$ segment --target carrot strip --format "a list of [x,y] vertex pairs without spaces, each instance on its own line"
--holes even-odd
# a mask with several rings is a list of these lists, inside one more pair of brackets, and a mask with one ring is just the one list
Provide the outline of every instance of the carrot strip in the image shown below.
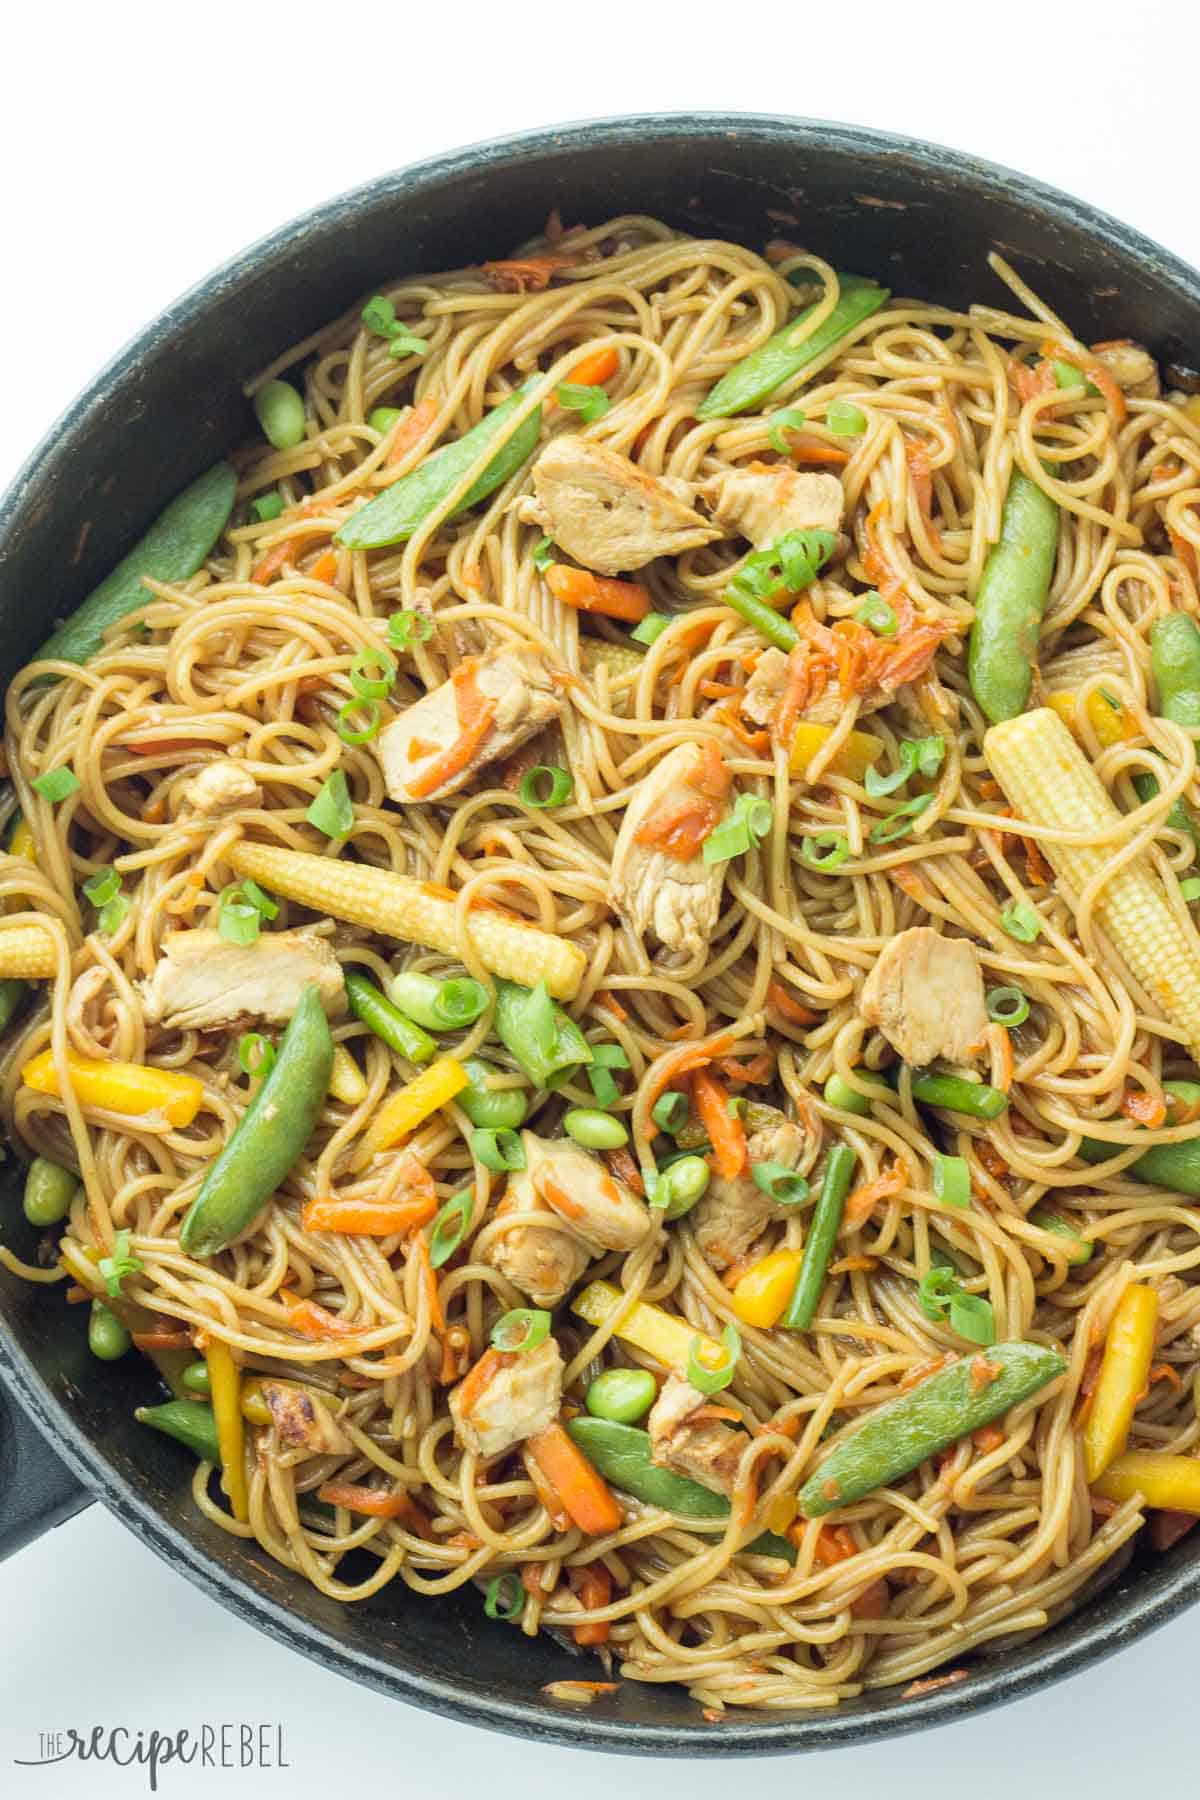
[[829,445],[812,436],[802,435],[789,441],[789,452],[791,460],[812,465],[843,466],[849,462],[849,453],[840,447]]
[[411,1525],[415,1535],[428,1536],[430,1520],[424,1510],[417,1506],[403,1489],[388,1490],[347,1482],[330,1481],[323,1484],[317,1491],[317,1498],[326,1504],[382,1519],[402,1519]]
[[651,1084],[648,1099],[651,1106],[672,1083],[686,1074],[703,1067],[715,1059],[732,1051],[736,1040],[727,1032],[701,1043],[690,1043],[664,1058]]
[[936,552],[941,550],[940,534],[932,519],[932,503],[933,495],[931,461],[927,444],[921,440],[904,436],[905,457],[919,512],[926,527],[931,545]]
[[511,1365],[516,1359],[516,1353],[498,1351],[490,1346],[472,1367],[457,1390],[460,1409],[465,1414],[469,1413],[482,1397],[495,1375],[501,1370]]
[[[593,1563],[569,1572],[569,1578],[582,1605],[590,1611],[607,1606],[611,1598],[612,1584],[610,1573],[602,1563]],[[610,1634],[610,1625],[607,1620],[575,1626],[573,1634],[575,1642],[582,1647],[590,1647],[606,1642]]]
[[434,1330],[440,1335],[446,1331],[446,1320],[439,1296],[437,1275],[431,1264],[428,1242],[424,1235],[419,1235],[414,1239],[416,1252],[420,1265],[427,1292],[431,1322]]
[[429,1191],[390,1201],[328,1197],[313,1199],[306,1204],[302,1214],[302,1223],[305,1230],[380,1237],[409,1233],[429,1222],[437,1211],[436,1196]]
[[469,658],[457,667],[452,676],[460,734],[457,740],[418,776],[409,782],[409,792],[415,800],[423,798],[454,778],[466,767],[491,731],[496,716],[496,702],[482,694],[477,685],[478,658]]
[[721,1178],[734,1179],[744,1170],[747,1159],[746,1137],[740,1119],[730,1114],[728,1092],[706,1068],[696,1072],[693,1082],[693,1096],[697,1111],[712,1144],[714,1161]]
[[605,345],[594,351],[575,365],[570,374],[570,382],[575,385],[586,386],[601,386],[617,373],[620,362],[619,354],[615,347]]
[[550,565],[545,572],[545,579],[550,590],[559,601],[573,608],[627,622],[638,623],[652,610],[649,592],[638,583],[595,576],[589,571],[556,563]]
[[622,1147],[604,1154],[610,1173],[639,1196],[644,1196],[645,1190],[644,1181],[639,1167],[627,1148]]
[[972,1434],[975,1447],[985,1454],[990,1454],[1000,1448],[1006,1440],[1004,1432],[994,1425],[988,1425],[979,1428]]
[[1136,1089],[1125,1089],[1120,1105],[1120,1110],[1125,1116],[1138,1123],[1152,1129],[1162,1126],[1167,1116],[1166,1104],[1162,1095]]
[[764,1051],[748,1061],[742,1061],[732,1057],[723,1057],[716,1060],[713,1066],[723,1078],[737,1085],[765,1085],[774,1078],[775,1059],[770,1052]]
[[332,585],[336,576],[338,567],[338,557],[336,552],[328,548],[318,556],[311,569],[307,572],[310,579],[328,585]]
[[390,466],[401,460],[424,435],[437,416],[438,408],[436,401],[430,396],[425,396],[399,424],[386,458],[386,464]]
[[336,1338],[359,1336],[365,1326],[345,1321],[310,1298],[304,1298],[288,1290],[280,1290],[280,1298],[288,1310],[288,1327],[314,1341],[326,1341]]
[[851,1230],[859,1228],[870,1216],[879,1200],[894,1194],[906,1185],[908,1177],[907,1168],[899,1159],[895,1159],[890,1167],[871,1181],[855,1189],[847,1200],[843,1216],[846,1227]]
[[526,1441],[528,1452],[575,1524],[589,1535],[598,1536],[619,1530],[622,1522],[621,1510],[609,1487],[568,1435],[559,1421]]
[[783,983],[776,979],[771,979],[767,991],[767,1004],[789,1022],[801,1025],[809,1025],[817,1022],[820,1015],[799,1003],[791,996]]
[[262,585],[269,584],[282,569],[285,563],[293,561],[300,549],[301,539],[287,539],[269,549],[251,572],[251,582]]
[[578,253],[558,252],[535,257],[492,260],[482,264],[482,271],[499,291],[522,293],[542,291],[547,288],[554,274],[560,270],[577,264],[581,260]]
[[184,1350],[192,1348],[192,1337],[190,1331],[181,1329],[173,1330],[163,1328],[131,1333],[132,1342],[139,1351],[164,1350]]

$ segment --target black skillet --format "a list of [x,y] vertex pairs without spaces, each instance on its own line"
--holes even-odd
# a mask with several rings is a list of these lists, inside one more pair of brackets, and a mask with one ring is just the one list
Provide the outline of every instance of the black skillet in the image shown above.
[[[131,342],[49,432],[0,504],[0,667],[12,672],[125,550],[171,495],[253,428],[241,381],[388,276],[505,255],[558,205],[567,223],[629,212],[658,214],[697,234],[737,238],[754,246],[783,233],[899,290],[952,304],[1009,300],[984,259],[997,246],[1086,341],[1133,335],[1166,363],[1200,363],[1200,275],[1114,219],[1025,177],[930,144],[842,126],[766,116],[636,117],[548,129],[457,151],[373,182],[291,223],[202,282]],[[89,1358],[82,1319],[53,1288],[26,1286],[0,1270],[0,1555],[99,1498],[159,1554],[232,1611],[339,1673],[448,1716],[528,1737],[615,1751],[691,1755],[792,1751],[854,1743],[945,1722],[1031,1692],[1124,1646],[1200,1596],[1200,1533],[1159,1559],[1136,1554],[1071,1613],[1035,1640],[969,1660],[968,1678],[919,1698],[875,1692],[830,1714],[734,1713],[710,1725],[680,1689],[628,1683],[587,1710],[566,1709],[541,1693],[544,1682],[599,1673],[544,1638],[533,1642],[484,1617],[477,1593],[419,1602],[397,1582],[370,1602],[343,1609],[287,1575],[258,1549],[210,1527],[191,1507],[187,1453],[133,1423],[133,1406],[151,1398],[152,1376],[136,1357],[112,1366]],[[0,1231],[28,1256],[35,1244],[21,1217],[18,1170],[0,1169]]]

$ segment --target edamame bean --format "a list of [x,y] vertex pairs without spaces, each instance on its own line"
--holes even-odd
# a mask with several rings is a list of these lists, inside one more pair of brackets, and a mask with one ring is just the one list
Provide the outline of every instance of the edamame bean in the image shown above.
[[294,447],[303,441],[305,434],[305,414],[303,401],[296,389],[286,382],[278,379],[269,382],[255,395],[254,405],[256,414],[265,436],[275,449],[284,450]]
[[88,1343],[90,1351],[100,1360],[115,1361],[124,1356],[131,1346],[131,1336],[124,1324],[102,1301],[94,1300],[91,1305],[88,1330]]
[[455,1101],[473,1125],[480,1128],[498,1130],[519,1128],[525,1119],[527,1107],[527,1091],[519,1087],[492,1088],[489,1083],[502,1073],[498,1068],[480,1058],[467,1058],[463,1065],[470,1079],[470,1085],[455,1096]]
[[26,1218],[31,1225],[42,1228],[56,1224],[66,1217],[78,1185],[77,1177],[72,1172],[39,1155],[31,1164],[26,1179],[23,1204]]
[[657,1387],[653,1377],[648,1371],[629,1368],[616,1368],[605,1371],[590,1383],[586,1393],[585,1401],[588,1412],[596,1417],[624,1424],[634,1424],[649,1411],[656,1397]]
[[181,1381],[183,1386],[188,1392],[207,1399],[211,1394],[211,1378],[206,1360],[199,1360],[187,1365],[182,1372]]
[[705,1158],[699,1155],[687,1155],[670,1164],[662,1176],[669,1196],[664,1215],[667,1220],[675,1220],[687,1214],[703,1195],[709,1184],[711,1172]]
[[381,434],[386,434],[401,416],[402,409],[388,406],[380,406],[372,410],[368,417],[367,424]]
[[590,1149],[615,1149],[629,1143],[628,1130],[619,1118],[596,1109],[576,1108],[568,1111],[563,1120],[565,1130],[582,1147]]

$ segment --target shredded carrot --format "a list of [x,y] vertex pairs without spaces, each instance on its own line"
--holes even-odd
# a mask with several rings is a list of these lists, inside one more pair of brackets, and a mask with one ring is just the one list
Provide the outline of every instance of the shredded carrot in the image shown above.
[[770,1419],[755,1428],[754,1436],[779,1435],[794,1441],[799,1435],[801,1421],[797,1414],[781,1419]]
[[744,689],[731,683],[707,679],[701,679],[698,684],[698,690],[704,697],[717,700],[721,700],[742,695]]
[[1021,842],[1025,857],[1030,886],[1053,886],[1053,873],[1036,840],[1022,836]]
[[438,405],[432,396],[425,396],[398,425],[386,458],[386,464],[390,466],[401,460],[422,438],[437,417]]
[[814,465],[823,465],[837,467],[845,466],[849,460],[849,452],[839,447],[830,445],[810,434],[803,434],[788,440],[788,452],[793,461]]
[[1166,1120],[1167,1110],[1164,1096],[1143,1090],[1127,1088],[1122,1097],[1120,1109],[1123,1115],[1137,1123],[1152,1129],[1160,1128]]
[[902,1691],[901,1699],[909,1699],[919,1697],[967,1679],[970,1670],[960,1667],[942,1676],[926,1678],[914,1681]]
[[[814,1555],[814,1561],[824,1568],[832,1567],[858,1554],[858,1547],[848,1527],[823,1525],[817,1536]],[[794,1528],[798,1539],[802,1537],[805,1528],[803,1524]]]
[[693,1081],[693,1098],[697,1112],[712,1144],[712,1153],[717,1171],[722,1178],[731,1180],[740,1175],[747,1162],[747,1148],[745,1132],[740,1120],[730,1114],[729,1095],[725,1087],[705,1068],[696,1072]]
[[906,1165],[896,1157],[888,1169],[883,1170],[877,1177],[855,1189],[847,1200],[843,1216],[845,1227],[850,1230],[859,1229],[871,1215],[878,1201],[888,1197],[904,1188],[908,1180],[908,1171]]
[[1081,349],[1068,349],[1052,342],[1041,345],[1043,356],[1063,361],[1077,368],[1089,378],[1105,400],[1115,424],[1123,423],[1127,415],[1127,403],[1124,393],[1107,367],[1094,352]]
[[892,882],[910,898],[922,904],[930,898],[930,888],[918,871],[909,866],[901,864],[889,869],[887,873]]
[[622,1524],[622,1513],[609,1487],[558,1421],[526,1441],[529,1453],[576,1525],[590,1535],[598,1536],[617,1531]]
[[446,1544],[455,1547],[460,1547],[470,1551],[478,1550],[484,1547],[483,1542],[477,1535],[466,1530],[462,1530],[448,1536],[442,1541]]
[[[588,1610],[597,1610],[610,1604],[612,1589],[612,1579],[604,1563],[595,1562],[568,1570],[568,1578],[583,1607]],[[582,1647],[590,1647],[606,1642],[610,1634],[609,1621],[598,1622],[576,1626],[573,1632],[575,1642]]]
[[317,1498],[326,1504],[382,1519],[401,1519],[410,1524],[415,1536],[428,1537],[430,1524],[427,1514],[413,1502],[403,1489],[391,1490],[346,1482],[331,1481],[323,1484],[317,1491]]
[[711,716],[726,728],[743,744],[755,754],[764,754],[770,747],[770,733],[764,729],[751,730],[744,725],[739,715],[740,702],[728,701],[714,708]]
[[1168,536],[1173,553],[1192,576],[1196,577],[1198,570],[1196,550],[1193,544],[1173,529],[1168,526]]
[[617,1682],[570,1680],[563,1679],[544,1684],[541,1691],[554,1699],[576,1704],[591,1704],[594,1699],[602,1695],[617,1692]]
[[185,753],[195,750],[206,750],[215,747],[211,739],[174,737],[170,738],[127,740],[116,740],[112,747],[125,749],[134,754],[145,756],[175,753]]
[[512,1364],[516,1359],[516,1353],[499,1351],[490,1346],[472,1367],[457,1391],[460,1408],[465,1415],[472,1410],[487,1389],[495,1375]]
[[993,1362],[984,1354],[976,1354],[971,1361],[969,1375],[969,1384],[972,1395],[980,1393],[997,1380],[1002,1372],[1001,1366]]
[[616,374],[620,365],[619,353],[615,347],[605,344],[582,359],[571,369],[570,378],[571,384],[583,386],[601,386]]
[[1148,1387],[1152,1387],[1161,1381],[1166,1380],[1177,1389],[1182,1389],[1184,1384],[1178,1370],[1168,1363],[1162,1362],[1151,1368],[1148,1374]]
[[77,1284],[71,1284],[65,1292],[65,1298],[68,1304],[77,1304],[92,1300],[93,1296],[90,1290]]
[[1048,391],[1056,385],[1053,370],[1049,361],[1042,360],[1034,367],[1023,361],[1009,357],[1008,372],[1018,397],[1022,405]]
[[820,1019],[820,1014],[798,1003],[789,993],[784,984],[777,979],[771,979],[767,991],[767,1004],[789,1022],[800,1025],[808,1025],[816,1023]]
[[299,552],[301,543],[300,539],[286,539],[272,547],[252,570],[251,581],[262,586],[271,582],[287,562],[292,561]]
[[164,1350],[187,1350],[192,1348],[192,1337],[189,1330],[160,1328],[141,1332],[131,1332],[132,1343],[139,1351]]
[[994,1425],[986,1425],[975,1430],[972,1435],[975,1447],[985,1454],[990,1454],[999,1449],[1006,1441],[1005,1433]]
[[928,445],[922,440],[904,436],[905,457],[919,512],[926,527],[932,548],[937,552],[941,551],[941,538],[932,516],[933,486],[930,454]]
[[742,1277],[760,1259],[756,1249],[752,1254],[743,1255],[735,1260],[721,1275],[722,1284],[732,1291],[738,1284]]
[[440,1335],[446,1330],[446,1322],[439,1295],[437,1275],[431,1264],[428,1242],[424,1235],[418,1234],[413,1241],[427,1293],[430,1317],[433,1329]]
[[898,1384],[899,1392],[906,1392],[917,1386],[930,1377],[959,1360],[954,1352],[946,1352],[941,1357],[925,1361],[915,1366],[907,1372]]
[[628,1012],[611,991],[606,990],[597,995],[596,1004],[601,1006],[620,1022],[626,1021],[629,1016]]
[[896,613],[900,633],[911,627],[915,614],[901,577],[888,560],[879,537],[879,524],[887,510],[887,501],[881,501],[869,511],[864,527],[867,546],[863,561],[866,575],[885,601],[892,605]]
[[627,1186],[640,1197],[645,1193],[644,1181],[639,1167],[627,1148],[622,1147],[606,1153],[606,1161],[612,1175]]
[[482,263],[482,271],[498,291],[524,293],[543,291],[548,287],[553,276],[562,269],[576,265],[580,260],[578,253],[556,252],[533,257],[493,260]]
[[289,1328],[314,1341],[325,1341],[335,1338],[359,1336],[366,1327],[345,1321],[310,1298],[304,1298],[288,1290],[280,1290],[280,1298],[287,1308]]
[[546,1480],[532,1458],[526,1458],[526,1465],[530,1480],[540,1503],[546,1512],[556,1532],[565,1532],[570,1526],[571,1522],[570,1517],[558,1496]]
[[992,1084],[1002,1092],[1008,1093],[1012,1085],[1014,1070],[1014,1059],[1010,1032],[1003,1024],[995,1024],[990,1028],[989,1035],[993,1055]]
[[828,1273],[833,1274],[863,1271],[869,1271],[877,1267],[877,1259],[871,1256],[859,1254],[846,1257],[830,1265]]
[[334,584],[338,568],[338,557],[336,552],[328,548],[318,556],[311,569],[307,572],[310,579],[328,585]]
[[384,1238],[395,1234],[405,1235],[429,1222],[437,1211],[437,1200],[431,1186],[417,1194],[410,1193],[390,1201],[328,1197],[310,1200],[303,1209],[302,1222],[304,1229]]
[[663,1092],[684,1075],[706,1066],[715,1059],[732,1051],[735,1041],[727,1031],[700,1043],[691,1043],[664,1057],[652,1081],[648,1095],[648,1104],[652,1107]]
[[689,1421],[707,1422],[726,1421],[739,1425],[743,1424],[742,1416],[735,1409],[713,1403],[706,1403],[689,1414]]
[[595,613],[626,622],[636,623],[645,618],[652,608],[648,590],[638,583],[595,576],[589,571],[554,562],[545,570],[545,580],[552,594],[562,603],[578,610]]
[[1200,1117],[1200,1090],[1197,1090],[1197,1098],[1186,1103],[1176,1094],[1168,1093],[1164,1095],[1171,1127],[1193,1122]]
[[496,701],[483,695],[477,681],[479,658],[472,657],[459,664],[452,676],[460,735],[422,774],[408,784],[413,799],[424,798],[457,776],[470,762],[492,729],[496,714]]
[[773,1080],[775,1071],[775,1058],[770,1052],[764,1051],[746,1061],[730,1057],[718,1058],[713,1066],[722,1077],[736,1085],[765,1085]]

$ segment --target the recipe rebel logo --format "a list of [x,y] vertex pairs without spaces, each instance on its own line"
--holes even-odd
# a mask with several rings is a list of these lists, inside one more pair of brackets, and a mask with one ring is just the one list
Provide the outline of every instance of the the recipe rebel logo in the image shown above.
[[99,1726],[50,1730],[38,1733],[37,1754],[12,1759],[17,1767],[50,1768],[66,1762],[97,1763],[143,1771],[151,1794],[159,1791],[159,1776],[173,1764],[216,1771],[288,1769],[282,1724],[261,1722],[227,1722],[168,1730]]

